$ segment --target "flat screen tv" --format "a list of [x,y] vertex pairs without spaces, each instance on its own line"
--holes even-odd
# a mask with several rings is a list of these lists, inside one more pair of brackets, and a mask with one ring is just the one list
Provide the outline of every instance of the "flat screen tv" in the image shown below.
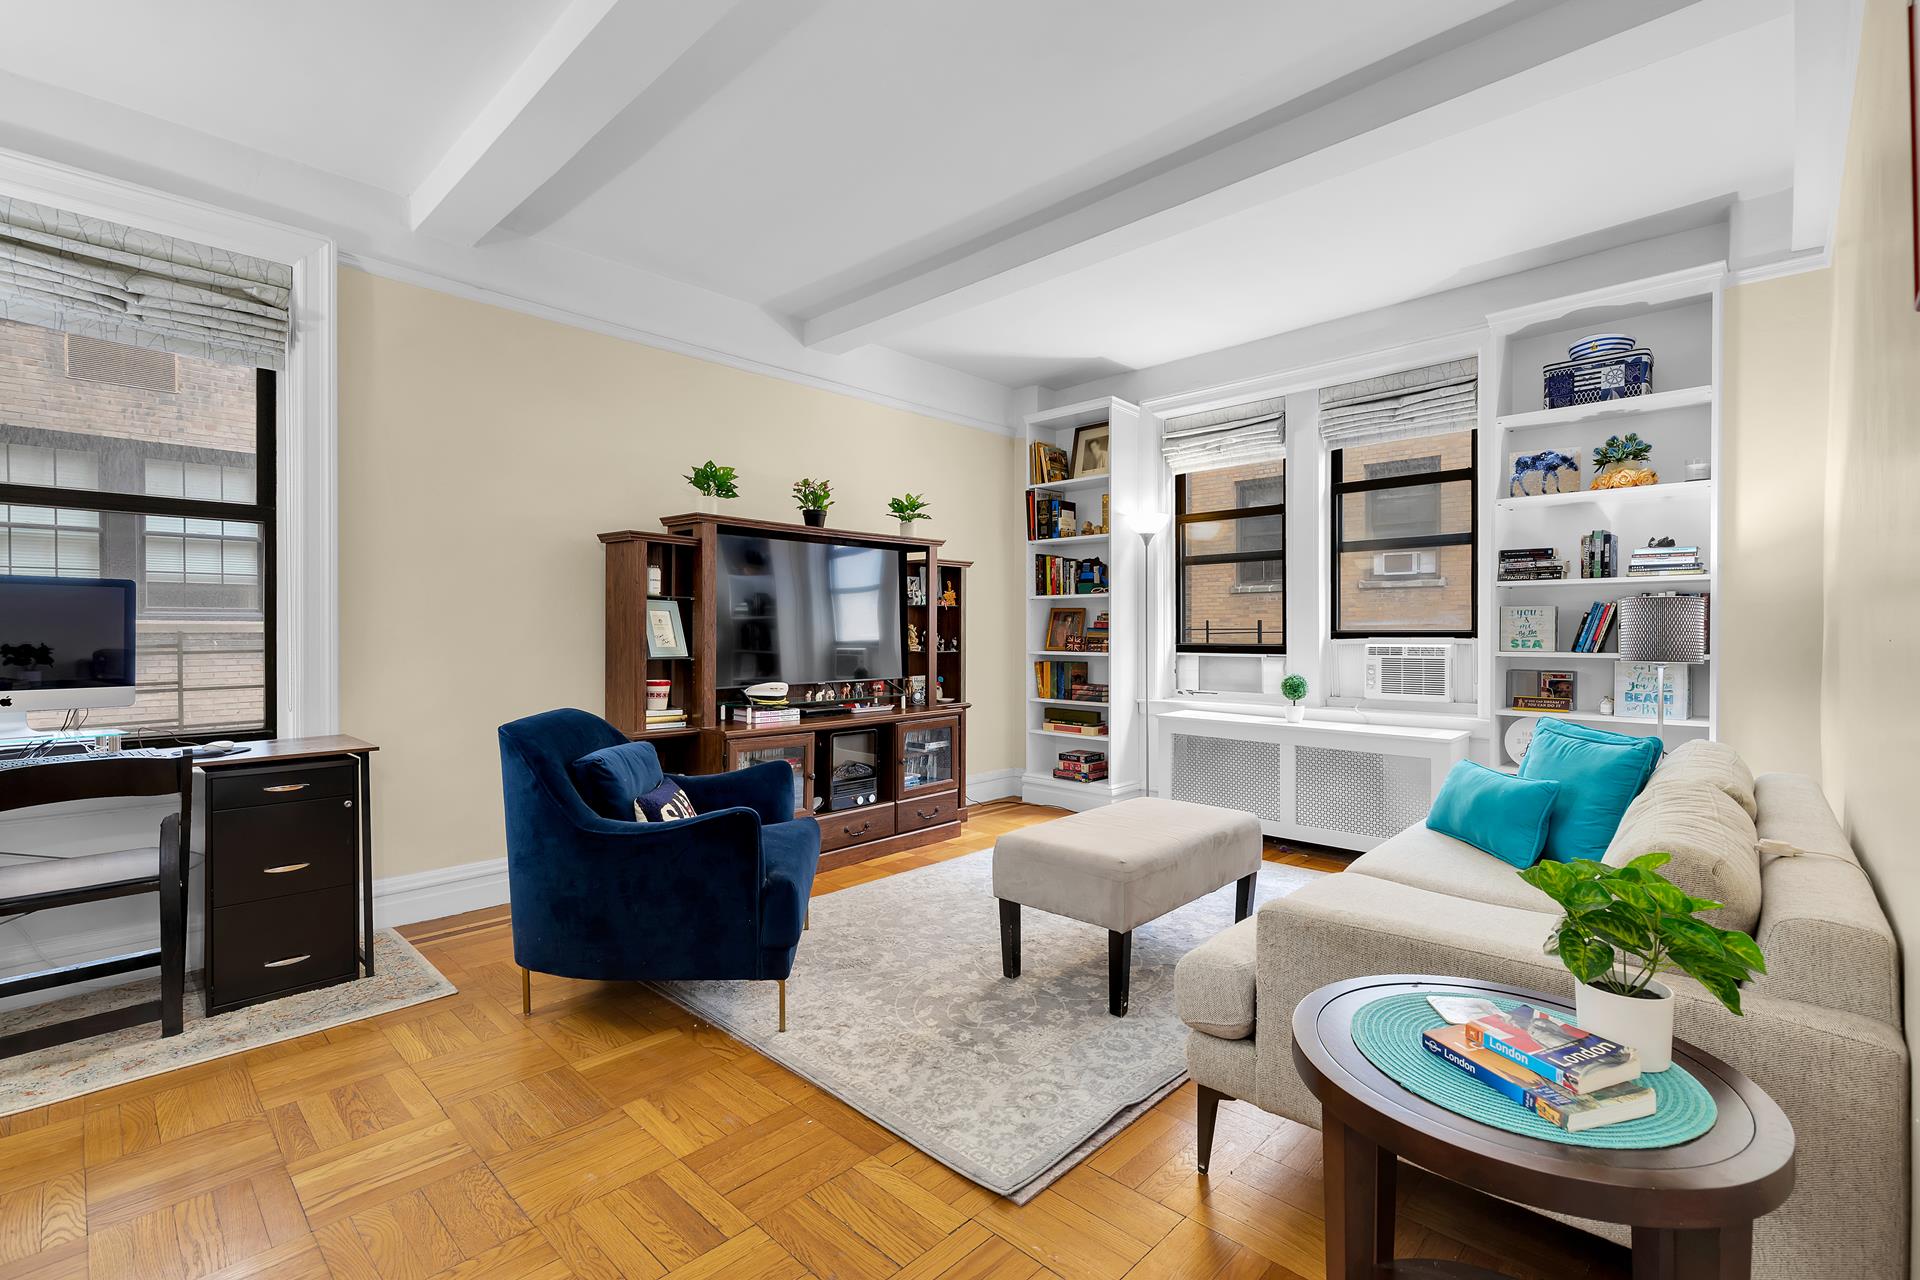
[[771,679],[799,685],[905,677],[901,583],[902,551],[761,535],[721,534],[718,540],[716,619],[716,685],[735,689]]

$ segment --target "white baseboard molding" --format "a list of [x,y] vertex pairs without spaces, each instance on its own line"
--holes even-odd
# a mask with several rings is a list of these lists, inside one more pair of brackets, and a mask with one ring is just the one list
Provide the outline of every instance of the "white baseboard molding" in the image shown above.
[[374,910],[376,927],[393,927],[506,904],[509,898],[506,858],[496,858],[379,879],[374,884]]
[[1014,767],[1000,770],[971,774],[966,781],[966,795],[969,803],[984,803],[988,801],[1019,796],[1022,771]]

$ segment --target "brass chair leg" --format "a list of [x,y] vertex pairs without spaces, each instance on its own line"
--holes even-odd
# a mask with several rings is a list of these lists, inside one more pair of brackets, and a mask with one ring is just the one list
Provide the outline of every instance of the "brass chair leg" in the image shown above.
[[786,1029],[786,980],[777,980],[778,1010],[778,1031],[784,1033]]
[[528,969],[521,967],[522,984],[522,998],[523,1016],[530,1017],[531,1013],[531,975]]

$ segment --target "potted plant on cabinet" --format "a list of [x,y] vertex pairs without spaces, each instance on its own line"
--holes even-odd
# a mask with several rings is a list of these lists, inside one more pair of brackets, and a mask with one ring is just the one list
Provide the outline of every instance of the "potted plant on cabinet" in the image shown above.
[[830,482],[825,480],[816,481],[803,477],[793,485],[793,495],[801,511],[804,523],[810,527],[824,527],[826,512],[833,504]]
[[691,471],[685,478],[701,496],[699,510],[710,513],[717,512],[719,499],[733,499],[739,496],[736,467],[722,466],[710,460]]
[[1645,1071],[1664,1071],[1671,1065],[1674,1012],[1673,991],[1655,979],[1660,972],[1678,970],[1696,979],[1736,1016],[1741,1013],[1739,983],[1767,970],[1762,952],[1747,933],[1720,929],[1695,917],[1722,904],[1688,895],[1657,872],[1672,855],[1655,851],[1616,868],[1598,860],[1544,861],[1517,874],[1550,897],[1567,912],[1546,940],[1546,954],[1557,956],[1576,979],[1576,1021],[1582,1027],[1637,1050]]
[[1296,673],[1287,675],[1281,682],[1280,689],[1283,696],[1289,699],[1290,705],[1285,713],[1289,723],[1301,723],[1304,719],[1304,709],[1299,703],[1308,695],[1309,685],[1305,677]]
[[902,536],[912,536],[914,521],[924,519],[930,519],[930,505],[923,497],[909,493],[888,500],[888,511],[899,520],[899,531]]

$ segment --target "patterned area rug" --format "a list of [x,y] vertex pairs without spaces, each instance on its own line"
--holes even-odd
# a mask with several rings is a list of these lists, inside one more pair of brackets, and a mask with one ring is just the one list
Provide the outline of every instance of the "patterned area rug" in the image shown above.
[[[680,982],[655,984],[664,994],[835,1096],[968,1179],[1022,1202],[1071,1167],[1101,1139],[1184,1079],[1186,1029],[1174,1012],[1172,972],[1179,957],[1232,923],[1234,892],[1231,885],[1134,931],[1130,1013],[1123,1019],[1107,1014],[1107,937],[1104,930],[1031,909],[1023,912],[1023,973],[1016,981],[1002,977],[990,849],[815,898],[788,990],[788,1032],[777,1034],[776,992],[771,982]],[[1323,873],[1264,862],[1255,896],[1262,901],[1288,894]]]
[[[375,934],[376,976],[292,996],[209,1018],[204,1016],[199,973],[188,974],[184,1028],[178,1036],[161,1038],[157,1021],[0,1061],[0,1117],[322,1030],[455,993],[456,988],[411,945],[390,929]],[[159,977],[83,993],[0,1015],[0,1035],[158,997]]]

